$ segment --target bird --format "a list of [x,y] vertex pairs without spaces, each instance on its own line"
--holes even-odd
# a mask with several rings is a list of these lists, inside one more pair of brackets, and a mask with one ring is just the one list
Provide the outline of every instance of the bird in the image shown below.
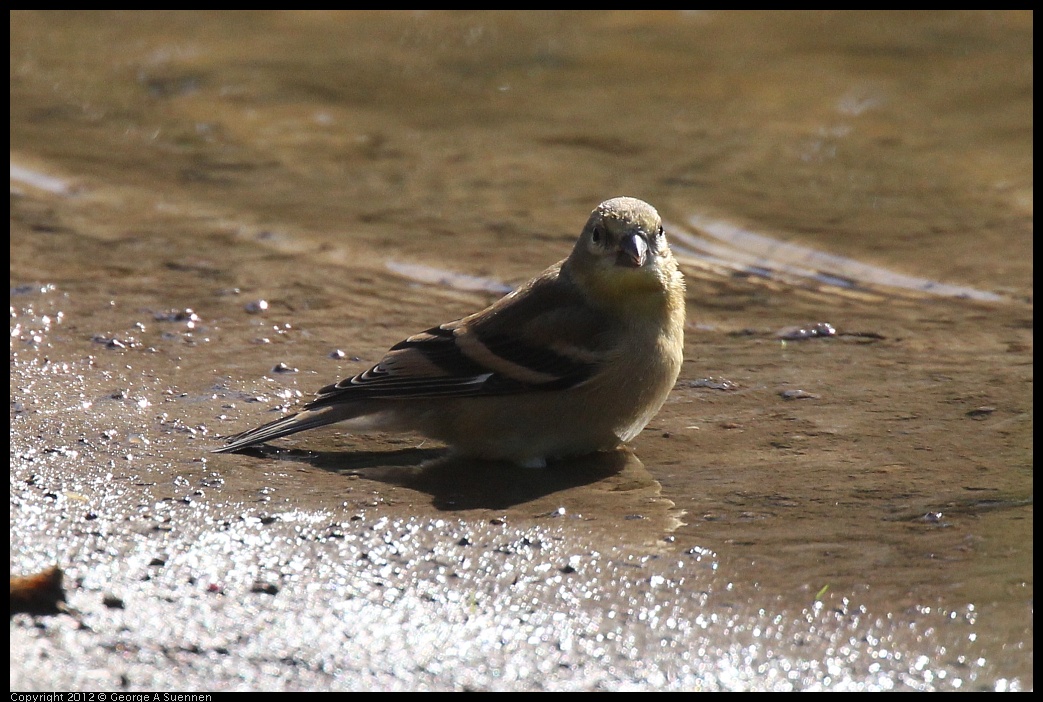
[[670,250],[658,211],[646,202],[629,196],[602,201],[591,213],[569,256],[477,313],[423,331],[395,344],[377,364],[354,376],[323,387],[301,411],[233,436],[213,452],[234,452],[295,433],[341,422],[351,431],[415,432],[446,443],[455,455],[532,467],[546,467],[547,461],[611,450],[634,439],[659,411],[676,382],[682,363],[686,313],[684,278]]

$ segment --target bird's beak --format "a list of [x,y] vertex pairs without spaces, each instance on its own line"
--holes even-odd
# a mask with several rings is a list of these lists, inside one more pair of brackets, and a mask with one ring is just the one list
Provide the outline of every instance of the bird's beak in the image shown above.
[[647,261],[648,245],[645,239],[641,234],[635,233],[624,235],[620,241],[620,249],[617,259],[617,265],[621,265],[627,267],[641,267]]

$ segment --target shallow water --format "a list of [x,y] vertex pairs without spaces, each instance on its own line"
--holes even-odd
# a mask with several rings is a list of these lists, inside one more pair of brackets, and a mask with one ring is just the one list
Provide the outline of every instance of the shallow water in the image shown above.
[[[882,655],[852,633],[854,655],[780,679],[748,662],[742,672],[678,673],[669,684],[638,668],[611,682],[558,671],[518,676],[514,689],[587,687],[830,688],[1032,688],[1032,16],[1019,13],[16,13],[11,28],[12,570],[26,570],[56,559],[89,586],[99,568],[118,580],[140,574],[72,536],[57,545],[45,515],[52,499],[73,535],[100,516],[120,544],[138,506],[189,497],[187,536],[162,548],[199,557],[190,540],[232,512],[328,514],[333,522],[459,519],[482,534],[491,519],[519,528],[561,528],[583,553],[713,554],[714,569],[658,595],[679,617],[779,615],[796,635],[769,639],[778,659],[799,660],[809,626],[842,634],[849,623],[818,621],[815,606],[891,623],[894,648],[934,675],[889,676],[859,663]],[[473,311],[565,255],[590,210],[603,199],[624,194],[644,198],[660,209],[686,266],[689,322],[684,369],[669,402],[628,453],[562,467],[548,475],[451,462],[421,438],[310,432],[276,442],[295,451],[267,456],[208,456],[218,437],[256,425],[333,379],[354,373],[407,334]],[[704,658],[752,645],[745,626],[711,630]],[[314,677],[259,678],[253,687],[351,686],[310,669]],[[417,685],[497,687],[479,676],[462,682],[447,671]],[[779,331],[824,323],[837,333],[800,340]],[[597,595],[628,612],[626,586]],[[155,670],[130,676],[132,688],[167,680]],[[117,677],[116,666],[102,654],[92,665]],[[81,678],[74,665],[46,688]]]

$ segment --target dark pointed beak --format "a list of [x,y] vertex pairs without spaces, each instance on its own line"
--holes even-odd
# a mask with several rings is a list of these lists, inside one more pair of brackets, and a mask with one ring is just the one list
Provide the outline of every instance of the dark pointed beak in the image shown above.
[[617,265],[629,267],[641,267],[647,261],[648,255],[648,244],[643,236],[635,233],[625,235],[620,242],[620,251],[617,257]]

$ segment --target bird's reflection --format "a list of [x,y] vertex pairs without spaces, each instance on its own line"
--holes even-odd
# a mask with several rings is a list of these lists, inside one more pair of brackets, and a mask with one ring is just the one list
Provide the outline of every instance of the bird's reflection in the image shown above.
[[480,460],[454,455],[446,449],[413,448],[384,451],[306,451],[259,446],[241,452],[264,458],[303,463],[322,470],[343,475],[357,475],[367,479],[408,488],[431,496],[433,506],[442,510],[504,509],[574,488],[605,482],[598,493],[650,489],[658,493],[659,486],[633,452],[625,448],[573,458],[552,461],[544,468],[524,468],[511,463]]

